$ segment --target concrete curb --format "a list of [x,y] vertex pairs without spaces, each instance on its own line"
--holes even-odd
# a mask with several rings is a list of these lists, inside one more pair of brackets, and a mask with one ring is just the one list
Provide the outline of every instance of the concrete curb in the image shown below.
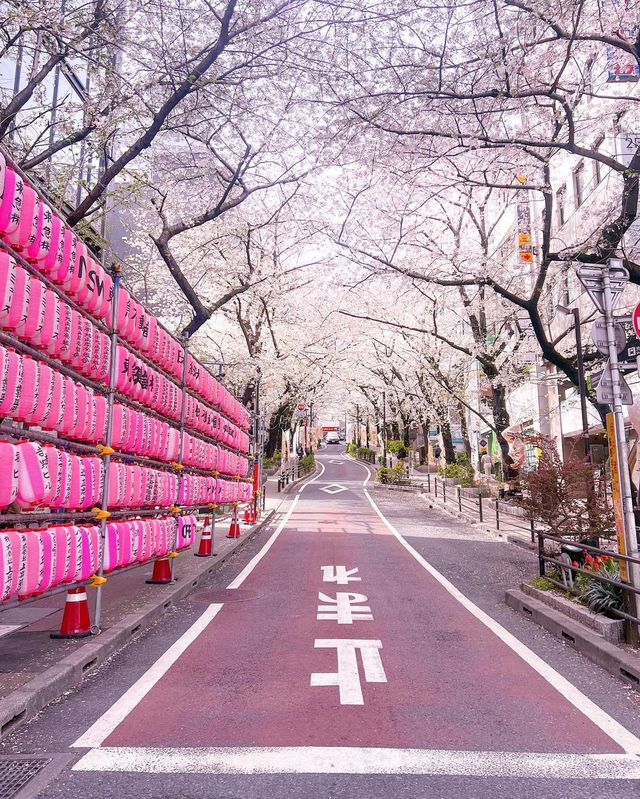
[[513,589],[506,592],[505,597],[506,605],[523,614],[609,672],[637,690],[640,690],[640,656],[631,651],[617,646],[605,640],[600,635],[562,613],[527,595],[519,589]]
[[595,613],[583,605],[570,599],[554,590],[545,591],[524,582],[520,584],[520,590],[528,596],[557,611],[590,629],[607,641],[616,645],[624,641],[624,621],[620,619],[612,619],[601,614]]
[[200,584],[202,580],[216,570],[232,556],[239,552],[272,519],[279,507],[267,512],[263,519],[243,536],[234,548],[215,558],[212,563],[203,558],[201,569],[185,581],[163,587],[163,593],[145,605],[141,610],[127,616],[94,638],[89,639],[70,654],[0,700],[0,739],[19,726],[66,692],[80,685],[85,675],[127,645],[138,634],[148,629],[162,617],[168,609],[184,598]]

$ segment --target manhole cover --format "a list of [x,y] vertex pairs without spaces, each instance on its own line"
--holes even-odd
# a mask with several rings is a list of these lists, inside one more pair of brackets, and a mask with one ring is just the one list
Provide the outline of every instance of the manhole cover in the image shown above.
[[0,760],[0,799],[11,799],[32,779],[51,762],[48,758],[38,758],[22,759],[14,759]]
[[256,591],[247,589],[238,589],[234,590],[220,589],[219,590],[205,591],[194,593],[191,597],[197,601],[202,601],[212,603],[219,603],[249,601],[263,596]]

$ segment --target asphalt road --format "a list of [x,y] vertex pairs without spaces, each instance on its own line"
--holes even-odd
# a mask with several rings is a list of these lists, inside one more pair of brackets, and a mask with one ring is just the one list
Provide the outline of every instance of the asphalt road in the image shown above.
[[328,447],[318,456],[323,472],[293,495],[271,525],[168,617],[93,674],[80,689],[64,697],[3,743],[3,754],[48,753],[53,762],[32,785],[31,795],[53,799],[97,793],[106,798],[195,797],[209,799],[292,797],[466,797],[637,797],[640,793],[640,725],[638,695],[504,606],[503,592],[533,570],[529,555],[450,519],[418,497],[372,488],[369,469],[344,457],[339,447]]

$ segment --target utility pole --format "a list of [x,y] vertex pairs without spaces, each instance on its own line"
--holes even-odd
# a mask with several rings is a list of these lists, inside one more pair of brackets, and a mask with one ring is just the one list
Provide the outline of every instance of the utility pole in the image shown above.
[[583,443],[586,461],[590,460],[590,447],[589,428],[587,412],[587,403],[585,379],[583,354],[582,347],[581,324],[579,308],[575,307],[572,312],[574,320],[574,326],[577,354],[577,362],[579,381],[579,389],[583,435]]
[[260,408],[260,388],[261,376],[259,368],[258,370],[255,383],[254,406],[254,491],[254,496],[253,500],[254,508],[254,518],[257,518],[259,510],[259,495],[262,489],[262,464],[263,454],[262,431]]
[[[625,546],[626,554],[633,557],[638,557],[638,549],[628,464],[628,450],[623,412],[621,383],[613,315],[613,308],[609,269],[605,268],[603,272],[604,306],[604,313],[606,321],[609,350],[609,365],[611,376],[613,399],[612,405],[614,426],[622,505]],[[629,563],[629,575],[631,585],[638,586],[638,568],[636,564]],[[640,603],[638,595],[635,595],[635,615],[640,615]]]
[[383,404],[383,428],[382,432],[383,444],[383,466],[386,467],[387,465],[387,440],[386,417],[386,392],[384,391],[382,392]]
[[[610,433],[609,444],[611,452],[612,474],[614,485],[614,502],[617,506],[616,519],[619,553],[638,558],[638,547],[628,462],[628,450],[622,404],[633,400],[620,372],[613,310],[627,283],[629,275],[621,259],[611,259],[606,265],[581,265],[578,270],[578,276],[594,303],[603,314],[606,328],[606,349],[609,359],[596,391],[599,401],[611,403],[612,411],[607,427]],[[624,562],[620,563],[621,578],[633,587],[640,586],[640,571],[637,564]],[[625,598],[625,610],[636,617],[640,617],[640,597],[635,593]],[[630,624],[630,642],[638,641],[638,627]],[[615,490],[616,481],[620,490]]]
[[572,315],[576,344],[578,379],[578,389],[580,401],[581,417],[581,422],[583,434],[583,442],[585,457],[587,461],[590,459],[590,447],[589,428],[587,410],[587,405],[586,386],[582,345],[581,326],[580,312],[578,306],[570,310],[561,305],[556,306],[563,314]]

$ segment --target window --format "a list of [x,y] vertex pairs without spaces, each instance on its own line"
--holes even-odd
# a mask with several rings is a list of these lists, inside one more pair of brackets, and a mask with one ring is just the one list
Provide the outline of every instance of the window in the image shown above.
[[574,193],[575,209],[579,208],[583,203],[584,199],[584,162],[581,162],[573,173],[573,183]]
[[[594,185],[598,185],[603,179],[602,168],[603,165],[597,160],[593,162],[593,179]],[[595,142],[593,148],[595,152],[600,152],[604,141],[604,135]]]
[[556,204],[556,217],[557,227],[559,228],[563,226],[565,222],[565,187],[563,186],[562,188],[558,189],[555,196]]

